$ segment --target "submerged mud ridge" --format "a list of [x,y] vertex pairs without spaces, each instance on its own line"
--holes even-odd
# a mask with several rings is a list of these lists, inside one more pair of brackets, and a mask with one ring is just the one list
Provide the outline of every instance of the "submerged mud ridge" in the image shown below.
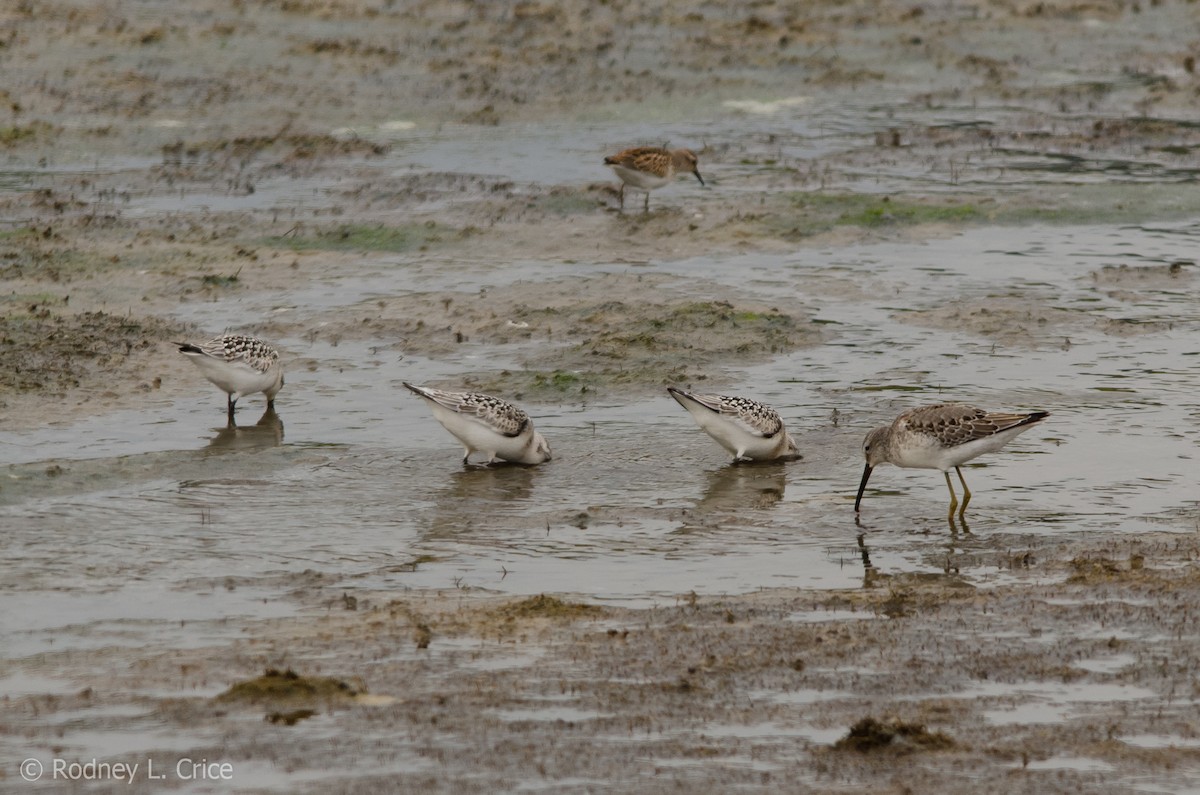
[[[707,298],[729,292],[714,283],[636,271],[535,282],[525,281],[478,290],[410,293],[316,316],[311,338],[336,342],[345,339],[394,340],[389,347],[406,355],[442,356],[480,347],[514,357],[524,368],[462,374],[463,381],[475,388],[520,396],[528,394],[546,398],[559,394],[630,392],[636,393],[676,382],[720,378],[727,368],[756,363],[803,346],[818,344],[823,336],[804,309],[794,303],[787,313],[758,299],[729,296],[727,301]],[[279,335],[305,334],[304,326],[275,321],[266,331]]]
[[[1086,283],[1087,298],[1064,307],[1061,296],[1018,294],[1011,290],[998,290],[982,298],[952,301],[932,308],[906,308],[893,314],[899,322],[941,329],[955,329],[984,336],[999,345],[1029,349],[1047,345],[1070,346],[1072,337],[1089,332],[1098,332],[1113,339],[1170,332],[1177,322],[1163,317],[1166,309],[1188,291],[1194,282],[1194,262],[1182,260],[1163,265],[1109,265],[1092,272]],[[1116,302],[1116,317],[1096,310],[1102,298]]]

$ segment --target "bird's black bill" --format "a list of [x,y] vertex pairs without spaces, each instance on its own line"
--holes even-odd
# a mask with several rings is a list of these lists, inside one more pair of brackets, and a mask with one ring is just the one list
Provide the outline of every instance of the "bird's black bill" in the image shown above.
[[698,170],[694,170],[692,173],[696,176],[702,186],[706,184],[700,174]]
[[858,490],[854,507],[855,513],[859,512],[861,500],[868,481],[873,469],[870,464],[866,464],[864,470],[861,482]]

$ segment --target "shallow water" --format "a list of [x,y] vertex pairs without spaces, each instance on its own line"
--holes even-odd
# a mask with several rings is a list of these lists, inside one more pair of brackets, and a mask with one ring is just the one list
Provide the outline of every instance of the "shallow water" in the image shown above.
[[[503,593],[571,592],[596,601],[638,605],[672,603],[683,594],[734,594],[772,586],[858,587],[868,564],[881,572],[954,570],[979,586],[1013,577],[994,551],[1032,549],[1060,534],[1132,534],[1144,529],[1194,531],[1196,498],[1189,473],[1200,434],[1190,361],[1197,355],[1194,265],[1143,283],[1114,284],[1092,275],[1104,266],[1162,266],[1188,259],[1200,226],[1184,222],[1152,228],[1070,227],[979,229],[919,244],[869,244],[784,255],[699,258],[644,267],[644,271],[699,277],[767,297],[784,310],[812,311],[828,342],[747,368],[734,391],[760,398],[782,412],[806,457],[794,463],[735,467],[668,397],[527,406],[555,448],[556,460],[537,468],[462,468],[458,446],[399,383],[452,377],[487,352],[464,346],[460,354],[438,362],[354,342],[279,341],[288,353],[319,364],[290,371],[274,417],[258,428],[261,395],[242,400],[238,431],[223,428],[223,399],[198,377],[195,398],[2,437],[0,462],[9,466],[0,496],[5,523],[3,588],[19,607],[0,618],[5,647],[15,657],[47,649],[104,644],[110,633],[175,642],[162,634],[165,620],[281,615],[315,605],[339,589],[480,588]],[[967,533],[952,533],[944,517],[946,490],[938,473],[880,468],[871,480],[859,526],[850,507],[860,473],[863,432],[909,406],[952,398],[994,408],[1046,408],[1052,419],[965,471],[974,492]],[[220,321],[309,300],[300,293],[245,296],[198,308]],[[403,289],[401,270],[366,267],[347,282],[346,303]],[[956,322],[912,317],[926,310],[1000,306],[1003,336],[978,334],[979,316]],[[532,265],[489,273],[494,283],[552,272],[593,273],[630,266]]]

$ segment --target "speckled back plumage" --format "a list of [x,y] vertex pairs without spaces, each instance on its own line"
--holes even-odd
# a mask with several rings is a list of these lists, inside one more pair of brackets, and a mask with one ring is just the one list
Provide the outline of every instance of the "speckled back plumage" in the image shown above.
[[452,392],[425,387],[418,387],[406,383],[405,386],[418,395],[434,401],[448,409],[466,415],[473,416],[493,428],[496,432],[508,437],[518,437],[530,423],[529,415],[523,410],[507,401],[486,394],[469,392]]
[[671,177],[678,171],[692,171],[697,168],[697,156],[691,150],[685,149],[670,150],[664,147],[634,147],[605,158],[604,163],[611,166],[618,166],[635,171],[654,175],[665,179]]
[[949,403],[919,407],[902,413],[892,424],[892,432],[905,431],[926,435],[935,439],[944,447],[954,447],[968,442],[987,438],[1014,427],[1034,422],[1045,416],[1044,412],[1025,413],[991,412],[966,404]]
[[605,164],[621,166],[632,170],[651,174],[665,178],[671,176],[674,170],[671,153],[667,149],[660,147],[635,147],[605,158]]
[[689,393],[684,393],[695,401],[720,414],[739,421],[747,430],[767,438],[775,436],[782,431],[784,426],[780,415],[773,409],[757,401],[745,397]]
[[270,344],[251,336],[235,334],[222,334],[200,344],[177,343],[179,352],[186,356],[203,374],[208,380],[227,394],[227,410],[232,420],[236,402],[243,396],[261,392],[267,397],[268,407],[273,406],[275,395],[283,388],[284,378],[279,352]]
[[674,387],[667,387],[668,392],[692,417],[703,430],[733,456],[734,461],[763,461],[800,458],[794,439],[787,433],[780,415],[772,408],[752,399],[738,396],[690,393]]
[[956,471],[963,488],[963,500],[957,516],[963,517],[971,496],[960,466],[982,455],[1000,450],[1010,441],[1049,416],[1049,412],[989,412],[974,406],[958,403],[946,403],[919,407],[903,412],[889,425],[876,427],[867,434],[863,443],[865,465],[853,508],[858,512],[871,474],[876,466],[887,463],[906,468],[935,469],[943,472],[950,497],[948,517],[952,525],[955,509],[959,503],[949,476],[950,468]]
[[241,361],[260,372],[266,372],[271,366],[279,361],[279,353],[276,348],[257,338],[245,335],[233,334],[222,334],[196,347],[206,355],[229,362]]

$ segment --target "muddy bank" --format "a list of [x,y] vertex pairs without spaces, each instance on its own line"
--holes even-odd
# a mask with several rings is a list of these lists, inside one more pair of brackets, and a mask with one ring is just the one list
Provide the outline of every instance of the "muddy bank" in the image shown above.
[[489,351],[494,360],[511,362],[510,369],[463,373],[459,382],[481,390],[547,401],[555,397],[635,395],[683,381],[701,381],[724,375],[723,367],[753,364],[821,341],[820,327],[800,311],[765,305],[760,299],[739,297],[716,283],[631,271],[551,280],[533,280],[465,291],[416,292],[307,317],[304,326],[275,322],[267,328],[273,334],[288,336],[310,335],[337,343],[344,339],[389,340],[382,350],[437,358],[468,349]]
[[[1070,559],[972,543],[1012,576],[1010,584],[979,589],[950,570],[939,576],[886,575],[874,571],[864,550],[863,589],[841,593],[775,590],[738,598],[680,598],[677,604],[644,611],[593,607],[564,598],[535,597],[516,601],[465,592],[395,594],[330,588],[310,579],[304,601],[327,606],[305,618],[253,623],[248,639],[233,645],[144,654],[100,683],[89,672],[129,657],[119,650],[44,655],[17,670],[55,667],[78,691],[8,699],[7,727],[37,738],[48,720],[108,732],[156,730],[163,738],[221,731],[221,743],[193,749],[231,763],[236,775],[254,783],[264,759],[296,790],[333,756],[354,773],[354,791],[486,792],[539,780],[572,791],[629,789],[664,793],[690,781],[764,789],[801,781],[817,791],[914,787],[942,791],[967,768],[987,792],[1126,791],[1137,782],[1169,789],[1192,780],[1197,749],[1165,739],[1195,730],[1194,704],[1186,695],[1166,705],[1155,696],[1187,689],[1195,653],[1177,629],[1196,597],[1197,581],[1186,562],[1200,554],[1193,540],[1175,535],[1148,535],[1120,547],[1070,542]],[[450,747],[473,748],[469,769],[449,759]],[[111,710],[132,700],[138,709],[125,717]],[[178,754],[161,749],[150,754],[164,765]],[[151,695],[179,689],[196,693],[186,698]],[[134,791],[154,791],[143,780]]]

